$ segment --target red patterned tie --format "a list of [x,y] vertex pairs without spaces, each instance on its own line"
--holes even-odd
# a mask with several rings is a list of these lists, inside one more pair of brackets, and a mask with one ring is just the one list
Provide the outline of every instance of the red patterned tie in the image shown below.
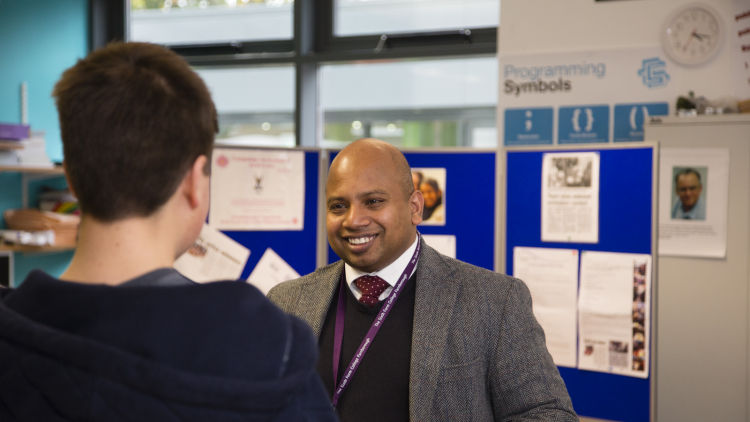
[[379,297],[390,285],[383,279],[377,276],[366,275],[360,277],[355,280],[355,284],[362,293],[362,295],[359,301],[367,306],[372,310],[379,301]]

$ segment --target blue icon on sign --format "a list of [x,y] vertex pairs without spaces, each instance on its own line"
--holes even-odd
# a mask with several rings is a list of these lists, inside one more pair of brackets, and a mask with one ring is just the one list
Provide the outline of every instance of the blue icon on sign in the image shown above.
[[509,146],[516,145],[528,145],[553,144],[553,108],[527,108],[525,109],[505,109],[504,132],[505,145]]
[[644,133],[643,126],[644,122],[648,120],[649,116],[665,116],[669,114],[669,106],[667,102],[659,103],[625,104],[615,106],[614,113],[614,142],[636,142],[644,140]]
[[638,71],[638,75],[642,78],[644,84],[650,89],[662,87],[666,86],[670,80],[670,76],[666,72],[666,63],[657,57],[646,59],[642,61],[642,68]]
[[609,106],[605,105],[599,106],[582,106],[562,107],[559,109],[558,144],[584,143],[595,143],[608,142],[609,138]]

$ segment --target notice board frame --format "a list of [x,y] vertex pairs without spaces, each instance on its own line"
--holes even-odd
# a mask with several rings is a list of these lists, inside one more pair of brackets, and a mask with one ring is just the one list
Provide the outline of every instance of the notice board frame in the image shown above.
[[325,221],[320,212],[321,196],[324,191],[325,173],[325,151],[320,148],[312,147],[296,147],[292,148],[282,147],[239,146],[230,144],[216,143],[213,149],[235,149],[273,151],[296,152],[300,151],[304,153],[305,169],[305,178],[304,221],[302,230],[246,231],[222,230],[223,233],[249,249],[251,253],[239,279],[246,280],[252,272],[265,251],[269,246],[302,276],[311,273],[320,266],[322,253],[320,243],[325,241],[325,228],[324,223],[321,240],[321,220]]
[[[547,145],[533,146],[510,146],[500,148],[501,188],[500,226],[496,261],[500,272],[507,273],[507,269],[512,267],[512,258],[513,248],[517,246],[567,248],[582,250],[603,250],[595,247],[605,241],[601,228],[603,224],[609,224],[608,220],[622,217],[618,215],[604,215],[602,209],[602,189],[606,188],[604,178],[600,176],[600,235],[598,244],[541,242],[541,217],[538,221],[539,229],[539,241],[532,244],[512,244],[516,240],[508,238],[508,199],[509,184],[517,183],[520,178],[515,174],[509,178],[509,170],[516,171],[515,167],[509,168],[509,159],[514,159],[512,154],[534,154],[539,156],[539,166],[522,170],[538,173],[536,186],[529,185],[541,200],[541,170],[543,153],[570,152],[598,152],[602,155],[600,175],[610,171],[615,172],[630,163],[620,163],[612,158],[626,159],[633,158],[635,150],[651,150],[651,164],[626,168],[630,171],[650,172],[651,183],[650,208],[651,213],[649,250],[607,250],[610,252],[647,253],[652,256],[651,282],[650,359],[650,375],[646,380],[619,375],[580,370],[576,368],[559,368],[569,390],[575,410],[581,413],[581,417],[588,417],[613,420],[624,422],[644,422],[644,417],[632,414],[621,414],[616,410],[608,412],[602,410],[603,406],[591,403],[599,398],[585,399],[592,396],[581,386],[586,383],[585,379],[593,380],[597,382],[591,389],[599,388],[603,385],[622,389],[629,385],[635,386],[638,390],[648,389],[648,421],[652,422],[656,421],[656,382],[658,371],[656,360],[658,339],[657,326],[657,268],[658,262],[657,241],[659,143],[655,142],[635,142],[636,143]],[[623,409],[624,402],[635,397],[643,397],[643,391],[626,391],[624,396],[613,398],[621,401],[619,410]],[[616,170],[604,168],[615,162],[619,165]],[[618,150],[632,153],[618,154]],[[623,170],[623,177],[627,177],[628,172]],[[538,214],[541,216],[541,205]]]
[[[481,198],[484,206],[492,205],[492,212],[484,215],[482,220],[492,224],[492,229],[480,245],[473,245],[468,241],[471,236],[471,232],[465,232],[461,224],[450,224],[451,220],[465,219],[471,217],[455,212],[459,209],[460,199],[456,196],[456,186],[467,186],[476,180],[464,180],[461,175],[456,178],[448,171],[446,193],[446,226],[419,226],[420,233],[427,235],[456,235],[456,258],[463,261],[494,271],[498,271],[499,265],[498,257],[500,221],[500,154],[497,149],[462,147],[439,147],[437,148],[400,148],[410,165],[416,168],[443,167],[442,163],[454,158],[464,159],[468,156],[484,155],[493,157],[494,161],[491,178],[494,184],[491,198]],[[323,222],[324,238],[322,247],[326,250],[325,265],[337,262],[339,258],[328,245],[325,230],[325,201],[323,197],[322,218]],[[466,246],[475,246],[479,249],[491,244],[492,250],[477,263],[465,258],[476,255],[474,251]],[[332,161],[342,149],[330,149],[324,151],[327,159],[326,166],[326,175]],[[434,163],[430,160],[433,156],[437,158]],[[492,215],[491,221],[488,214]]]

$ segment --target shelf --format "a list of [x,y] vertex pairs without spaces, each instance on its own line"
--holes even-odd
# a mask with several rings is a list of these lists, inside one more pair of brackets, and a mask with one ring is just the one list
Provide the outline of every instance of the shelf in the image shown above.
[[38,167],[15,165],[11,166],[7,165],[0,165],[0,173],[5,172],[16,172],[37,174],[56,175],[62,175],[64,174],[62,166],[54,167]]
[[24,149],[25,147],[23,143],[19,141],[12,141],[0,140],[0,150],[11,150]]
[[71,251],[75,249],[75,246],[38,246],[20,245],[16,245],[0,244],[0,251],[9,251],[27,253],[47,253],[58,252]]

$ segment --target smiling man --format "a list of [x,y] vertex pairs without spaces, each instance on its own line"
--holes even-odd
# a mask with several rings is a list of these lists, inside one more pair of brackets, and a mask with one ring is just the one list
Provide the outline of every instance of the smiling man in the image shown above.
[[702,196],[703,187],[700,175],[697,171],[691,168],[688,168],[678,173],[675,177],[675,188],[678,198],[675,202],[672,209],[672,219],[705,220],[706,210]]
[[408,162],[396,148],[380,140],[362,139],[344,148],[332,162],[326,188],[328,242],[342,260],[299,279],[283,283],[269,292],[269,298],[284,310],[308,322],[318,338],[320,353],[317,369],[342,421],[533,421],[577,421],[567,390],[547,350],[543,332],[532,313],[530,293],[522,281],[443,256],[425,244],[417,231],[425,205],[421,192],[415,191]]

